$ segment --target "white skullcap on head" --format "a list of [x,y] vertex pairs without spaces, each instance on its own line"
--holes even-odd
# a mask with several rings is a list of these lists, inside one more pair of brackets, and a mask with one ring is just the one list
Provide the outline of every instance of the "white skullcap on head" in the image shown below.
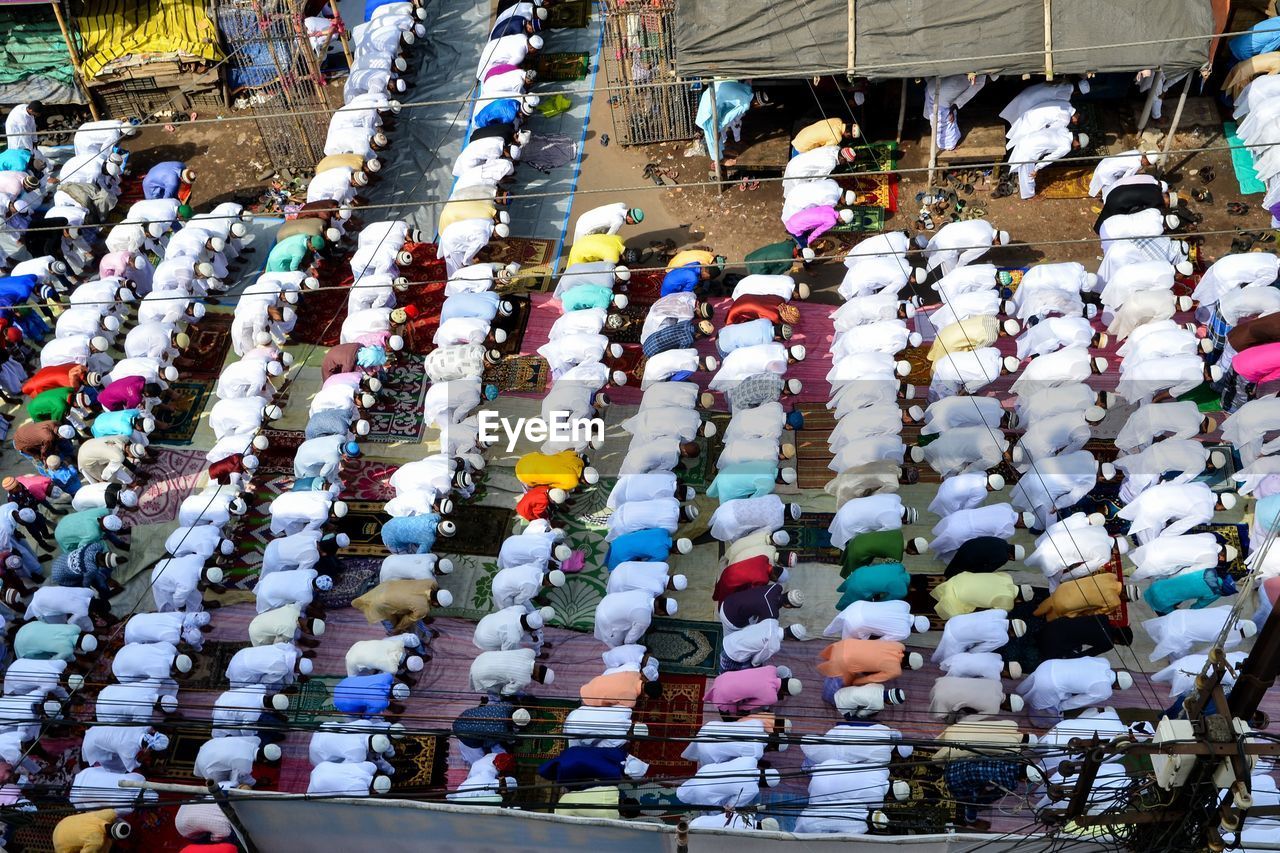
[[373,792],[379,794],[386,794],[391,790],[392,784],[391,779],[385,775],[379,775],[374,779],[373,786]]
[[282,756],[281,748],[278,744],[270,743],[264,746],[262,753],[265,760],[269,762],[275,762],[280,760]]
[[312,660],[308,658],[301,658],[298,662],[298,670],[301,675],[309,675],[313,672],[314,666]]
[[188,655],[180,654],[174,660],[174,668],[181,673],[189,673],[193,666],[193,661]]
[[422,657],[417,655],[413,655],[408,657],[405,662],[405,666],[408,671],[416,673],[422,671],[424,667],[424,661]]
[[540,50],[544,45],[544,41],[541,36],[533,35],[528,39],[528,44],[531,49]]
[[409,698],[411,691],[409,685],[402,682],[398,682],[393,685],[391,693],[392,697],[398,701],[403,701]]
[[103,527],[107,530],[113,532],[117,532],[121,530],[123,526],[123,522],[118,516],[111,514],[103,517]]
[[451,606],[454,600],[452,593],[447,590],[439,590],[436,596],[439,606],[447,608]]

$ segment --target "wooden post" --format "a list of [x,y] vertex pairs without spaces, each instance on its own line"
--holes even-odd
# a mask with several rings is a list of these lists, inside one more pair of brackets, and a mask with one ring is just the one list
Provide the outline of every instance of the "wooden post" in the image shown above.
[[713,124],[713,130],[710,141],[714,144],[714,151],[708,150],[712,156],[718,195],[724,192],[721,158],[722,153],[720,120],[715,88],[716,79],[712,78],[709,91]]
[[1054,78],[1053,61],[1052,18],[1052,0],[1044,0],[1044,35],[1045,69],[1046,80],[1050,81]]
[[1195,75],[1189,72],[1181,91],[1175,112],[1170,125],[1159,161],[1159,167],[1163,172],[1169,154],[1172,147],[1174,138],[1182,116],[1191,85]]
[[75,78],[80,89],[87,99],[90,112],[94,121],[101,120],[92,95],[89,91],[84,79],[78,52],[61,8],[61,0],[54,0],[51,4],[55,17],[67,47]]
[[934,100],[930,130],[930,152],[928,168],[928,187],[927,191],[933,187],[937,162],[938,145],[937,138],[940,113],[940,77],[936,77],[934,85]]
[[899,112],[898,116],[896,142],[901,143],[903,134],[907,104],[909,82],[907,78],[903,78],[901,82],[901,92]]
[[856,46],[856,0],[847,0],[847,76],[853,76],[855,72]]

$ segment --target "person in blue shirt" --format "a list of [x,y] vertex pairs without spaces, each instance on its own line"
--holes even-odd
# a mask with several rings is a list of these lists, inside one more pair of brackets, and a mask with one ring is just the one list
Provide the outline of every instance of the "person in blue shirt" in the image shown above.
[[145,437],[155,426],[154,420],[140,409],[133,408],[99,413],[92,423],[91,432],[95,438],[104,438],[114,436],[125,436],[138,443],[145,443]]
[[182,185],[191,185],[195,179],[195,173],[179,161],[163,161],[152,167],[143,178],[142,186],[145,199],[160,199],[177,198]]
[[629,755],[624,747],[569,746],[555,757],[543,763],[538,769],[538,775],[565,787],[593,787],[604,784],[617,783],[625,778],[640,779],[646,774],[648,767],[646,763]]
[[541,8],[536,11],[541,14],[535,16],[531,19],[514,15],[498,22],[491,32],[489,39],[491,41],[507,36],[516,35],[531,36],[541,31],[542,25],[542,19],[546,12]]
[[355,717],[370,717],[383,715],[389,711],[394,714],[404,713],[404,706],[398,703],[410,697],[410,688],[406,683],[396,681],[391,673],[378,673],[371,675],[347,677],[334,685],[332,701],[336,711]]
[[381,534],[384,545],[394,554],[426,554],[431,552],[438,536],[452,537],[456,532],[455,522],[444,520],[438,513],[427,513],[422,515],[394,517],[382,525]]
[[527,95],[522,98],[506,98],[490,102],[475,115],[473,122],[474,128],[479,128],[509,125],[518,130],[526,118],[531,116],[541,99],[535,95]]
[[670,533],[663,529],[645,529],[622,535],[611,542],[606,558],[607,569],[611,571],[623,562],[633,561],[652,562],[666,562],[673,547],[681,554],[689,554],[692,550],[692,541],[683,537],[673,543]]

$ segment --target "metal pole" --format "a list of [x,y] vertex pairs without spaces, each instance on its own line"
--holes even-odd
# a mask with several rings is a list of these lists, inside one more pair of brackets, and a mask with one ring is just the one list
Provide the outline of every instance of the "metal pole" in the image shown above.
[[1148,93],[1138,125],[1137,130],[1139,134],[1144,130],[1150,118],[1156,96],[1157,97],[1162,71],[1159,67],[1155,71],[1151,88]]
[[928,187],[932,188],[934,184],[935,172],[937,162],[938,146],[937,140],[940,109],[940,77],[935,77],[933,105],[930,132],[930,152],[928,168]]
[[718,194],[723,194],[724,189],[721,159],[722,150],[719,114],[715,88],[715,78],[711,82],[709,92],[713,124],[713,130],[710,141],[714,146],[714,151],[708,150],[712,157]]
[[899,112],[898,116],[896,142],[901,143],[902,139],[907,105],[908,91],[908,80],[904,77],[901,82],[901,92]]
[[[1172,147],[1174,138],[1182,116],[1194,75],[1188,72],[1184,85],[1180,94],[1176,109],[1167,134],[1165,144],[1159,159],[1159,169],[1164,170],[1167,158]],[[1153,84],[1153,92],[1155,88]]]

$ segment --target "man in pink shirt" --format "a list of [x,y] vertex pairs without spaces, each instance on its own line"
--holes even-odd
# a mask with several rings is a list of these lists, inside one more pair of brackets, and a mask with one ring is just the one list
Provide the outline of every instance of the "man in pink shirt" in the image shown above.
[[803,249],[808,247],[820,237],[840,222],[847,224],[853,222],[853,211],[847,208],[838,211],[830,205],[805,208],[798,212],[785,222],[785,227],[795,240],[799,248]]
[[753,668],[723,673],[715,678],[706,693],[705,700],[714,703],[725,717],[736,717],[757,710],[774,706],[782,699],[799,693],[802,685],[798,679],[791,677],[789,670],[771,666]]
[[1235,373],[1246,381],[1255,385],[1260,385],[1280,378],[1280,342],[1251,347],[1235,355],[1230,366]]

